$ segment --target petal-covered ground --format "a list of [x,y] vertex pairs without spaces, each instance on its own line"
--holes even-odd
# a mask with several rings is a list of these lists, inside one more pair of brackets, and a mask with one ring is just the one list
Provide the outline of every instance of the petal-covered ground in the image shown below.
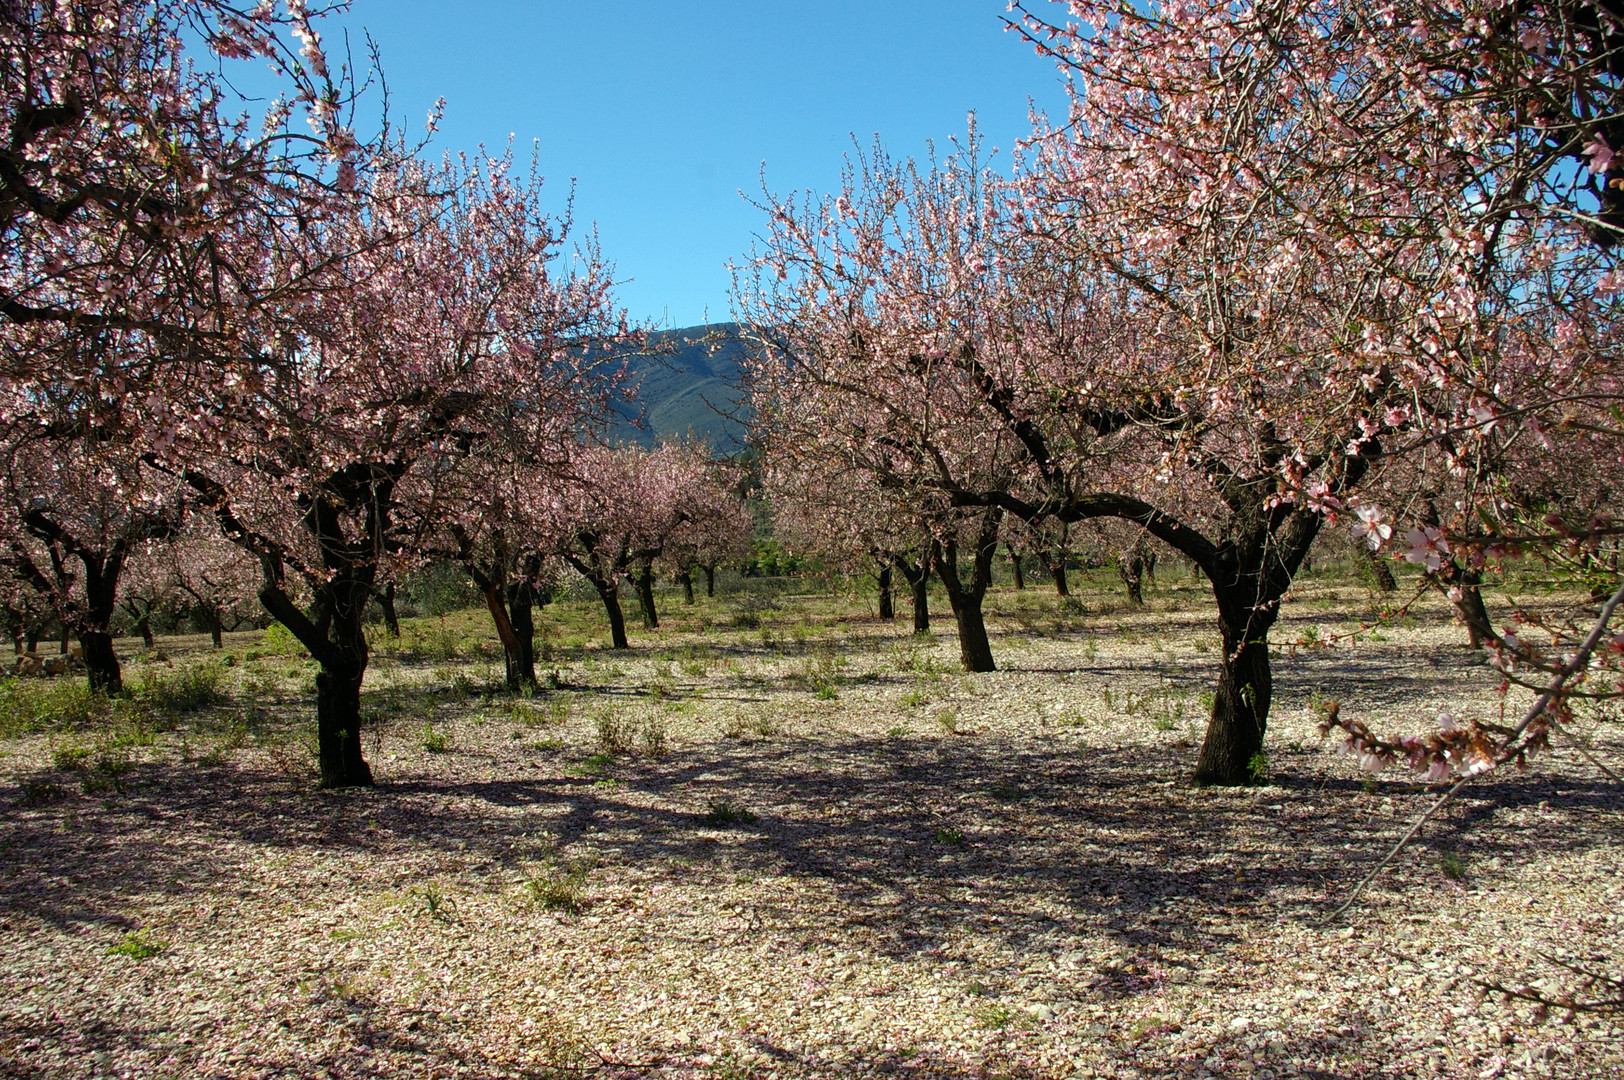
[[[1493,682],[1437,606],[1351,640],[1364,591],[1320,582],[1288,604],[1269,744],[1258,787],[1199,791],[1184,783],[1199,745],[1217,638],[1195,583],[1164,584],[1143,612],[1096,592],[1061,608],[1050,593],[1002,591],[990,598],[998,673],[961,675],[950,619],[924,639],[861,614],[861,599],[743,594],[680,608],[621,655],[586,641],[594,613],[584,603],[548,609],[555,689],[528,700],[492,693],[491,636],[472,615],[416,621],[400,643],[382,642],[367,681],[374,791],[318,792],[305,739],[309,669],[276,634],[228,639],[229,665],[184,639],[130,664],[138,687],[211,663],[229,699],[158,726],[126,710],[96,731],[16,728],[0,749],[0,1074],[21,1077],[808,1077],[866,1075],[953,1077],[1604,1077],[1624,1072],[1624,1021],[1583,1015],[1534,1023],[1529,1008],[1481,997],[1480,981],[1569,986],[1558,959],[1621,963],[1624,790],[1568,751],[1470,788],[1343,918],[1325,917],[1433,796],[1395,774],[1371,783],[1315,736],[1314,705],[1333,698],[1380,729],[1414,728],[1440,712],[1498,714]],[[1587,727],[1594,754],[1618,769],[1624,742],[1617,723]]]

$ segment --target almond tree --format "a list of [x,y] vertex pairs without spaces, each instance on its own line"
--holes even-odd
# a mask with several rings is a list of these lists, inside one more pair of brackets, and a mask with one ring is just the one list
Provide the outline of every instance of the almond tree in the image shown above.
[[[736,298],[762,348],[751,364],[753,405],[767,453],[795,460],[799,469],[886,492],[889,504],[907,508],[907,524],[931,535],[928,562],[948,587],[967,671],[994,669],[981,608],[1004,507],[989,499],[976,506],[955,497],[958,490],[1008,491],[1024,464],[1024,452],[981,393],[975,365],[1012,359],[1007,325],[1012,279],[997,250],[1001,196],[979,162],[974,130],[960,152],[926,167],[892,161],[880,147],[848,163],[841,195],[820,200],[768,199],[773,228],[751,274],[738,277]],[[971,556],[961,575],[960,548]]]
[[362,211],[336,221],[305,250],[290,243],[281,257],[298,260],[326,284],[290,314],[233,383],[221,388],[219,412],[198,418],[172,398],[170,423],[186,442],[166,459],[218,518],[225,536],[257,556],[261,568],[260,601],[317,659],[317,720],[322,784],[329,787],[370,784],[372,775],[360,752],[359,692],[369,656],[361,620],[375,589],[424,548],[447,505],[446,471],[438,466],[451,448],[511,437],[530,445],[565,443],[601,401],[595,345],[617,341],[625,326],[610,300],[610,274],[593,249],[579,251],[572,269],[558,268],[570,225],[540,208],[540,176],[514,176],[510,157],[429,168],[411,163],[374,179]]
[[128,559],[148,541],[166,539],[179,529],[184,507],[175,483],[132,457],[127,446],[101,447],[92,439],[30,438],[13,428],[0,443],[4,466],[4,501],[0,508],[0,530],[6,537],[11,574],[40,596],[49,598],[56,617],[79,639],[92,690],[112,695],[123,693],[122,670],[113,645],[112,625],[119,599],[120,578]]
[[646,623],[651,627],[658,625],[652,594],[652,565],[695,514],[691,494],[702,487],[711,464],[701,448],[665,445],[648,451],[634,446],[615,448],[583,446],[572,456],[573,481],[561,495],[560,513],[564,523],[556,553],[591,584],[605,606],[613,649],[629,649],[619,588],[623,580],[635,578]]

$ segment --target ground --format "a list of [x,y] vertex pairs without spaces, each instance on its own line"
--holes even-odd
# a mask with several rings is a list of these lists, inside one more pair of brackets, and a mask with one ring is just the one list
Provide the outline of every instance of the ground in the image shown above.
[[[686,609],[671,595],[663,627],[612,653],[589,603],[571,599],[543,613],[548,690],[525,699],[499,693],[494,637],[475,612],[409,621],[399,643],[381,637],[368,675],[366,751],[380,783],[369,791],[319,792],[308,747],[311,667],[284,633],[233,635],[220,655],[199,638],[126,643],[133,699],[109,711],[60,680],[9,683],[0,768],[0,1074],[21,1077],[1001,1077],[1608,1077],[1624,1071],[1624,1017],[1533,1020],[1528,1008],[1481,996],[1480,981],[1558,979],[1557,957],[1620,962],[1622,788],[1565,751],[1471,789],[1343,917],[1326,917],[1432,796],[1397,775],[1371,781],[1315,734],[1316,705],[1333,697],[1380,729],[1416,728],[1441,713],[1498,712],[1493,682],[1436,602],[1352,638],[1375,599],[1352,580],[1309,579],[1287,605],[1266,758],[1253,788],[1202,791],[1189,786],[1218,639],[1200,583],[1165,573],[1143,612],[1110,594],[1103,574],[1072,601],[1002,586],[989,600],[998,673],[960,674],[950,618],[924,638],[873,618],[871,595],[774,593],[758,583]],[[1601,761],[1624,760],[1617,723],[1583,730]]]

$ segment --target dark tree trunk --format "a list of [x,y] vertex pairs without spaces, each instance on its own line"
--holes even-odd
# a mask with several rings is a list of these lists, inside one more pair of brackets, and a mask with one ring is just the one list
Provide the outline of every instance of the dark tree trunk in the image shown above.
[[894,560],[894,564],[910,587],[913,613],[913,630],[916,634],[928,632],[930,625],[928,595],[930,570],[928,556],[917,566],[900,557]]
[[507,688],[515,693],[537,685],[534,670],[533,630],[528,594],[521,600],[518,586],[498,584],[480,569],[473,569],[473,575],[483,595],[504,649]]
[[971,576],[967,581],[961,576],[957,562],[958,552],[956,542],[933,545],[933,564],[947,591],[949,602],[956,620],[961,651],[961,662],[967,672],[990,672],[996,670],[984,621],[983,600],[991,579],[997,547],[997,534],[1003,511],[996,508],[984,512],[973,558]]
[[604,605],[610,626],[612,648],[618,650],[628,649],[629,645],[626,634],[624,616],[620,602],[617,584],[599,584],[595,582],[601,599]]
[[1011,550],[1009,554],[1009,559],[1012,570],[1015,590],[1024,590],[1025,586],[1022,558],[1018,552]]
[[684,604],[690,606],[696,603],[692,578],[691,567],[684,567],[676,576],[678,583],[682,586],[684,598]]
[[509,585],[507,589],[509,616],[515,647],[511,653],[505,649],[507,687],[514,692],[537,688],[539,684],[535,671],[536,659],[534,609],[536,605],[535,588],[527,581]]
[[1157,555],[1155,549],[1144,552],[1143,558],[1144,576],[1154,587],[1157,561]]
[[361,743],[360,694],[364,670],[350,665],[324,666],[316,674],[318,752],[321,788],[370,787],[374,782],[370,767],[362,756]]
[[[81,561],[84,565],[85,613],[74,630],[81,646],[91,691],[119,697],[123,691],[121,666],[113,646],[111,630],[112,617],[115,610],[117,585],[123,562],[122,554],[113,554],[101,559],[81,554]],[[68,633],[65,625],[63,639],[63,653],[67,652]]]
[[1272,677],[1265,626],[1259,628],[1255,610],[1227,610],[1220,605],[1220,623],[1224,651],[1211,719],[1194,778],[1198,785],[1243,785],[1253,780],[1253,761],[1262,750],[1272,693]]
[[1067,598],[1070,594],[1067,578],[1065,557],[1061,557],[1057,560],[1048,561],[1048,565],[1058,596]]
[[194,620],[201,623],[209,634],[214,648],[223,648],[223,628],[222,621],[217,610],[211,603],[199,601],[194,608]]
[[397,588],[395,583],[391,582],[379,595],[379,602],[388,636],[395,638],[400,638],[401,634],[396,604]]
[[883,620],[893,620],[895,616],[893,593],[893,568],[888,564],[880,569],[877,576],[879,595],[878,602],[879,618]]
[[703,567],[706,579],[706,596],[713,598],[715,595],[715,584],[716,564],[708,564]]
[[1143,584],[1144,564],[1142,556],[1135,552],[1131,552],[1119,557],[1119,572],[1127,588],[1127,594],[1131,604],[1136,607],[1142,607],[1144,603],[1143,596]]
[[1386,560],[1382,558],[1364,542],[1357,542],[1356,546],[1379,592],[1388,593],[1397,591],[1397,582]]
[[1318,514],[1300,510],[1270,521],[1268,510],[1259,509],[1258,518],[1237,542],[1227,540],[1213,550],[1207,572],[1217,604],[1223,648],[1220,673],[1208,730],[1193,780],[1199,785],[1242,785],[1254,780],[1254,761],[1263,748],[1272,691],[1272,678],[1268,648],[1268,632],[1278,617],[1280,601],[1290,587],[1324,520]]
[[636,579],[636,589],[643,621],[646,629],[656,629],[659,625],[654,599],[652,559],[645,559],[641,561]]
[[155,647],[155,640],[151,625],[152,608],[148,605],[140,614],[133,628],[137,635],[140,636],[146,649],[151,650]]

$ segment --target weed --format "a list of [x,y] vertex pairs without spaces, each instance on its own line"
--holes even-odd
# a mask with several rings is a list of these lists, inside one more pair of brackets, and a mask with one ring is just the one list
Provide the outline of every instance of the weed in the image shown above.
[[733,804],[731,800],[709,801],[707,813],[700,818],[701,824],[714,828],[724,828],[739,824],[747,825],[757,821],[756,815],[747,809]]
[[643,754],[650,759],[663,757],[667,750],[667,735],[664,722],[658,716],[651,716],[640,726],[637,737]]
[[418,900],[418,913],[444,925],[450,925],[454,920],[455,901],[443,893],[435,882],[429,882],[422,886],[409,890],[408,894]]
[[447,732],[436,729],[431,722],[424,726],[423,733],[422,746],[425,751],[435,754],[442,754],[451,752],[453,748],[453,742],[451,736]]
[[965,847],[967,842],[963,833],[958,829],[951,827],[944,827],[937,830],[935,834],[935,841],[941,845],[959,848]]
[[121,941],[108,949],[108,954],[122,956],[132,960],[139,961],[151,958],[165,951],[169,947],[167,943],[150,935],[149,931],[144,928],[139,930],[128,932]]
[[155,711],[172,716],[192,712],[228,702],[229,697],[224,688],[226,672],[224,666],[210,663],[191,666],[169,673],[147,669],[135,691],[136,699]]
[[996,1003],[989,1003],[977,1009],[975,1013],[976,1026],[984,1030],[1001,1030],[1008,1027],[1014,1019],[1014,1012],[1007,1006]]
[[901,698],[901,704],[907,708],[916,708],[924,706],[929,701],[921,688],[915,687],[905,692]]
[[834,685],[830,683],[824,683],[818,687],[814,693],[815,699],[822,701],[829,701],[837,699],[838,695],[837,691]]
[[1172,717],[1166,716],[1161,716],[1154,720],[1152,725],[1155,730],[1160,731],[1172,731],[1176,726],[1176,722]]
[[935,719],[943,734],[951,736],[956,734],[958,730],[958,709],[944,708],[937,712]]
[[627,753],[632,747],[632,733],[627,724],[611,712],[604,712],[595,719],[596,744],[601,754],[610,758]]
[[1439,868],[1446,878],[1453,881],[1462,881],[1466,876],[1466,866],[1464,860],[1457,854],[1453,852],[1444,852],[1439,858]]
[[613,762],[612,756],[602,752],[589,755],[573,770],[577,775],[588,776],[597,776],[605,772]]
[[22,791],[22,801],[25,806],[39,806],[58,801],[66,797],[67,791],[49,778],[35,778],[25,782]]
[[908,729],[903,726],[893,726],[886,731],[887,737],[895,739],[905,737],[908,733]]
[[528,895],[531,904],[545,911],[559,911],[571,914],[578,913],[583,906],[582,891],[586,875],[585,868],[578,866],[566,869],[550,865],[526,878],[522,887]]
[[1261,783],[1267,775],[1270,767],[1270,761],[1267,752],[1261,749],[1252,755],[1248,762],[1247,769],[1250,781],[1255,784]]

